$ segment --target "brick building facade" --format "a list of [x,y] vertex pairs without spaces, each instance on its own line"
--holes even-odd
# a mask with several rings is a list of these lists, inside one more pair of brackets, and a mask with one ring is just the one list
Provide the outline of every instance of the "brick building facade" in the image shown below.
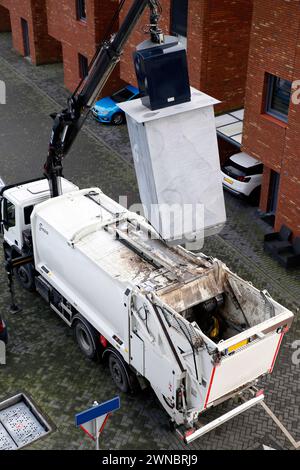
[[[279,229],[283,223],[290,227],[296,235],[300,235],[300,139],[299,131],[300,121],[300,104],[294,104],[288,93],[292,82],[300,78],[300,2],[296,0],[255,0],[249,60],[243,140],[243,149],[251,155],[256,157],[264,163],[264,173],[260,209],[264,212],[273,212],[275,216],[275,229]],[[278,84],[274,98],[274,103],[269,103],[270,92],[274,94],[274,83]]]
[[[186,35],[191,85],[213,96],[223,102],[217,108],[218,112],[233,110],[244,106],[245,89],[252,14],[253,0],[176,0],[161,0],[163,11],[161,25],[166,33],[177,33],[177,31]],[[131,55],[137,45],[147,38],[143,32],[143,26],[150,22],[147,11],[132,36],[124,52],[121,62],[121,78],[135,85],[136,81]],[[185,26],[177,23],[175,17],[177,5],[181,8],[185,3],[187,11],[187,22]],[[122,20],[128,10],[129,3],[120,16]],[[179,14],[185,15],[179,10]]]
[[[48,33],[57,40],[61,42],[63,51],[64,77],[66,87],[72,91],[76,88],[77,84],[87,71],[87,67],[94,55],[98,46],[105,37],[106,32],[119,5],[119,0],[85,0],[83,3],[75,0],[64,0],[58,9],[58,0],[46,0],[47,4],[48,26]],[[107,93],[118,88],[122,82],[119,77],[119,67],[117,66],[106,87],[103,93]],[[117,21],[114,29],[118,28],[119,21]]]
[[9,10],[0,5],[0,32],[7,32],[11,31],[11,27]]
[[[161,26],[166,33],[181,33],[181,36],[187,43],[191,84],[222,101],[217,110],[220,111],[236,109],[243,106],[245,91],[245,86],[253,0],[161,0],[163,11]],[[23,55],[27,54],[24,49],[24,23],[22,27],[22,18],[27,21],[30,55],[35,64],[60,60],[62,48],[66,88],[74,90],[101,41],[105,38],[105,34],[113,16],[120,3],[120,0],[17,0],[0,0],[0,6],[6,7],[10,12],[14,47]],[[124,82],[135,84],[136,80],[132,60],[132,53],[137,45],[148,37],[142,32],[143,27],[149,23],[149,12],[147,11],[129,40],[120,63],[110,80],[106,91],[115,90]],[[2,30],[9,29],[8,11],[2,8]],[[120,21],[123,20],[133,0],[127,0],[120,16]],[[178,17],[185,8],[185,24],[178,24]]]
[[[219,113],[245,107],[245,113],[242,149],[265,163],[260,208],[263,212],[274,213],[276,230],[284,223],[292,228],[295,234],[300,235],[300,164],[298,126],[300,122],[300,105],[286,104],[288,88],[294,80],[300,79],[300,0],[161,0],[163,11],[161,25],[166,33],[178,34],[187,46],[191,84],[223,102],[216,108]],[[65,84],[72,92],[87,70],[87,66],[104,37],[109,24],[120,3],[119,0],[20,0],[0,0],[0,31],[12,30],[14,47],[24,56],[24,20],[27,21],[28,45],[33,63],[37,64],[59,60],[63,57]],[[143,32],[143,27],[149,23],[149,13],[145,12],[129,41],[120,62],[103,93],[117,90],[124,82],[136,84],[132,56],[135,46],[147,38]],[[132,2],[127,0],[115,27],[123,20]],[[227,143],[224,147],[224,156],[232,152]]]
[[1,19],[0,26],[1,30],[12,30],[13,47],[23,56],[29,56],[34,65],[56,62],[61,60],[61,49],[60,45],[54,38],[49,36],[47,29],[46,0],[0,0],[0,5],[1,9],[0,14]]

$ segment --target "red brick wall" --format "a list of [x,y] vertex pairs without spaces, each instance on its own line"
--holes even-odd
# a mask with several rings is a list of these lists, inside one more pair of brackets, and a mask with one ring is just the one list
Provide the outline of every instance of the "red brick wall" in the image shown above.
[[260,204],[260,210],[267,213],[268,209],[269,195],[269,190],[271,178],[271,169],[266,166],[264,166],[263,177],[262,187],[263,189],[261,193]]
[[6,32],[11,31],[11,27],[10,20],[9,10],[0,5],[0,32]]
[[32,62],[37,65],[45,63],[57,62],[57,61],[61,60],[61,51],[60,46],[56,41],[49,37],[47,30],[46,11],[46,0],[0,0],[0,4],[7,8],[10,12],[13,46],[21,55],[24,55],[24,48],[21,23],[21,18],[25,19],[28,23],[29,29],[29,37],[31,56]]
[[265,77],[267,72],[292,81],[300,78],[300,53],[299,49],[300,39],[300,0],[255,0],[249,59],[248,79],[246,90],[246,106],[243,141],[243,149],[252,155],[260,159],[267,167],[264,180],[260,208],[266,211],[266,204],[269,187],[268,169],[272,169],[280,173],[280,181],[279,196],[275,228],[280,228],[281,224],[285,223],[293,229],[296,235],[300,235],[300,151],[299,144],[300,106],[291,103],[288,124],[283,123],[264,114],[265,90]]
[[58,62],[62,61],[62,48],[60,43],[48,34],[47,15],[47,11],[46,4],[47,0],[33,0],[32,3],[32,14],[33,22],[34,41],[36,52],[36,58],[35,60],[37,64],[51,63]]
[[[147,7],[144,13],[130,37],[123,54],[121,59],[120,72],[121,78],[126,82],[136,86],[137,84],[132,55],[135,50],[137,45],[146,40],[149,39],[149,35],[143,33],[143,29],[145,25],[149,24],[149,10]],[[170,20],[170,0],[161,0],[161,4],[163,8],[163,14],[160,23],[160,25],[164,32],[169,34]],[[121,12],[120,18],[120,22],[122,22],[129,10],[129,9],[133,2],[133,0],[127,0],[124,7]]]
[[253,0],[189,0],[188,56],[189,56],[191,84],[196,87],[220,100],[223,104],[217,105],[216,111],[221,112],[243,107],[244,101],[251,24]]
[[[104,38],[108,27],[119,4],[119,0],[86,0],[87,16],[87,21],[78,21],[77,17],[76,0],[65,0],[61,3],[61,7],[57,9],[57,0],[47,0],[48,24],[48,30],[50,35],[62,43],[63,50],[64,72],[64,78],[66,87],[71,91],[75,89],[80,80],[78,57],[79,53],[87,57],[90,62],[94,55],[97,47]],[[120,85],[118,65],[115,71],[109,80],[103,92],[105,94],[116,90]],[[118,22],[115,27],[118,28]]]
[[[239,108],[244,105],[244,99],[248,57],[253,0],[189,0],[188,35],[188,53],[189,69],[191,85],[224,102],[216,108],[219,112]],[[131,37],[121,61],[121,77],[129,83],[136,84],[136,79],[132,59],[132,53],[137,45],[148,37],[141,32],[143,26],[149,22],[148,11],[143,17]],[[161,24],[165,32],[169,33],[170,23],[170,0],[162,0],[163,14]],[[120,17],[123,19],[131,3],[130,1]]]

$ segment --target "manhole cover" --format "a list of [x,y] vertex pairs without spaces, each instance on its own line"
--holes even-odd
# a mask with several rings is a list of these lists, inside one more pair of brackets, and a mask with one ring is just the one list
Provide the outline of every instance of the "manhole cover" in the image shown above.
[[14,450],[19,449],[50,433],[52,429],[43,417],[31,400],[23,394],[19,394],[1,403],[0,404],[0,450]]

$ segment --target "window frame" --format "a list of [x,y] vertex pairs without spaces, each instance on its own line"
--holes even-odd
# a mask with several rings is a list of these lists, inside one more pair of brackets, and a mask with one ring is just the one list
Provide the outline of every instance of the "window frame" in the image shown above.
[[76,0],[76,10],[77,20],[79,21],[86,22],[87,20],[87,13],[86,4],[86,0]]
[[[7,227],[6,229],[7,231],[12,228],[16,227],[16,205],[10,201],[6,199],[5,200],[5,204],[4,208],[5,220]],[[13,219],[9,219],[8,215],[9,207],[14,207],[14,222],[12,225],[11,220]]]
[[24,222],[24,223],[26,226],[31,224],[31,219],[30,219],[32,212],[34,208],[34,205],[28,205],[30,206],[25,206],[23,210]]
[[290,100],[288,107],[287,114],[285,114],[277,110],[272,107],[272,100],[273,100],[276,83],[277,80],[285,80],[285,81],[290,83],[292,88],[292,82],[270,73],[266,73],[266,99],[264,113],[275,118],[285,123],[288,123],[289,112],[290,104]]
[[[88,58],[84,55],[80,53],[78,53],[79,74],[81,80],[85,79],[87,76],[89,71],[89,67]],[[83,61],[86,61],[84,65]],[[86,71],[85,69],[86,66]]]
[[[188,16],[189,12],[188,3],[189,0],[184,0],[186,3],[186,24],[184,25],[180,24],[179,30],[179,32],[176,27],[179,23],[174,21],[175,20],[175,16],[177,16],[174,10],[180,5],[182,4],[182,0],[176,0],[172,0],[171,5],[170,31],[173,36],[174,35],[183,37],[187,38],[188,32]],[[175,8],[175,1],[176,3],[178,1],[178,5],[177,3]],[[180,30],[181,26],[183,30]]]
[[[133,92],[126,87],[124,87],[120,90],[119,90],[111,95],[111,98],[116,104],[124,102],[129,101],[135,96],[134,92]],[[126,97],[121,101],[117,101],[113,98],[117,95],[123,93],[121,92],[126,92],[131,93],[131,96],[126,98]]]

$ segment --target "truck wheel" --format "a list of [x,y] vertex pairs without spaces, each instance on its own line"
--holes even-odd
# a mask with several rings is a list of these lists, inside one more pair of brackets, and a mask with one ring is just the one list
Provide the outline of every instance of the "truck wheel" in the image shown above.
[[125,118],[123,114],[124,113],[117,113],[113,115],[112,119],[112,123],[115,125],[120,125],[124,123]]
[[108,360],[109,368],[112,378],[114,382],[121,392],[127,393],[130,389],[129,377],[124,363],[116,354],[112,353],[110,353]]
[[90,327],[81,321],[77,321],[74,327],[74,331],[75,337],[79,347],[83,353],[88,359],[93,360],[97,359],[97,349],[94,334],[92,327]]
[[24,289],[25,289],[32,292],[35,291],[34,268],[31,264],[27,264],[22,266],[21,266],[15,270],[15,273],[18,281]]

